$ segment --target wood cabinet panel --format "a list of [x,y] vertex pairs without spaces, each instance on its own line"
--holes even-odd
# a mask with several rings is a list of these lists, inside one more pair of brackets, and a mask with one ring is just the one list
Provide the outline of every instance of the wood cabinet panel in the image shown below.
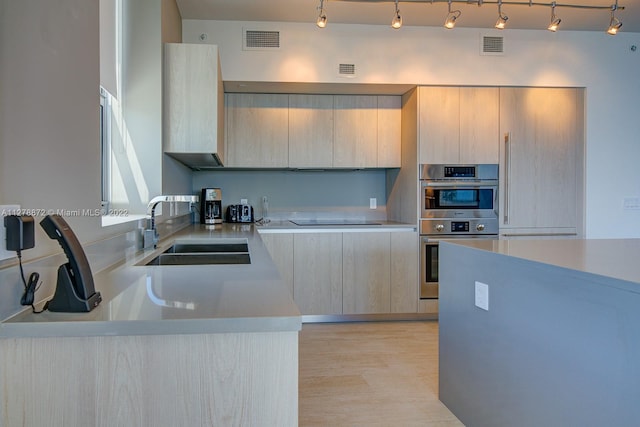
[[377,96],[337,95],[334,98],[334,134],[333,167],[377,167]]
[[390,313],[390,233],[378,232],[380,233],[343,233],[343,314]]
[[343,266],[342,233],[301,233],[294,236],[294,299],[303,315],[332,314],[342,314],[343,289],[342,274]]
[[390,286],[390,309],[391,313],[409,313],[416,312],[418,308],[419,292],[419,238],[417,232],[398,232],[394,233],[390,233],[391,255]]
[[459,126],[460,130],[459,141],[459,164],[499,164],[499,89],[482,87],[462,87],[460,91],[460,103]]
[[579,89],[561,88],[500,88],[500,101],[501,133],[505,139],[502,146],[503,166],[501,170],[501,229],[526,228],[530,229],[553,228],[567,231],[576,230],[578,223],[580,168],[578,164],[583,144],[581,127],[583,110]]
[[253,94],[231,93],[226,95],[227,137],[227,165],[234,167],[288,167],[288,100],[288,95],[278,94]]
[[333,95],[289,95],[289,167],[332,167],[333,163],[334,128]]
[[165,47],[164,64],[164,126],[164,151],[171,153],[217,153],[221,160],[224,160],[224,95],[217,46],[167,43]]
[[377,125],[377,166],[382,168],[401,167],[401,96],[378,96]]
[[419,87],[418,107],[419,117],[419,163],[425,164],[430,163],[458,163],[459,158],[460,100],[460,90],[456,87]]
[[281,276],[292,296],[294,295],[294,280],[293,267],[294,269],[293,258],[294,254],[293,249],[294,242],[293,233],[261,233],[260,236],[272,259],[276,265]]

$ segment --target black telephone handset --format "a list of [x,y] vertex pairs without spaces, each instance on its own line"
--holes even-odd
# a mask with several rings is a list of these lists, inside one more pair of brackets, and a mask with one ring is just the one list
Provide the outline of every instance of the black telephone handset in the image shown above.
[[39,223],[49,237],[58,241],[69,261],[58,268],[58,280],[54,297],[47,304],[48,311],[67,312],[88,312],[97,306],[102,300],[100,293],[95,291],[93,278],[90,267],[84,251],[75,234],[64,219],[58,215],[48,215]]

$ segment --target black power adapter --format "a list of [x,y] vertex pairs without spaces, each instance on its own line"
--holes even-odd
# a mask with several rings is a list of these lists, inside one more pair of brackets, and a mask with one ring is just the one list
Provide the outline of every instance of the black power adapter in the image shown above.
[[31,216],[23,216],[12,215],[4,217],[4,225],[6,228],[6,249],[10,251],[14,251],[18,252],[25,249],[32,249],[35,245],[35,233],[34,218]]

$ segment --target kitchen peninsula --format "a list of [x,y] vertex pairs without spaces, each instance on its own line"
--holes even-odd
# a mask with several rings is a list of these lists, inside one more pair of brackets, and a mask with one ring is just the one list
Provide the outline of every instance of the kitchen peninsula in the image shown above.
[[[224,224],[220,227],[193,225],[166,239],[157,249],[140,252],[119,264],[94,274],[95,284],[105,300],[90,313],[22,313],[0,324],[0,344],[2,385],[2,425],[241,425],[298,425],[298,332],[302,326],[300,314],[253,226]],[[145,264],[176,241],[206,242],[212,239],[246,240],[252,264],[220,265],[149,266]]]
[[440,262],[440,399],[466,425],[480,426],[601,425],[632,426],[640,419],[640,304],[640,239],[592,240],[514,240],[441,242]]

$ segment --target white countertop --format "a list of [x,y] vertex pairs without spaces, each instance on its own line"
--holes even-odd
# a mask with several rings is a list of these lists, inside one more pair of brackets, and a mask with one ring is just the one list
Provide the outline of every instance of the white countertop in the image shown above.
[[[583,272],[640,284],[640,239],[581,239],[507,240],[462,239],[458,240],[450,240],[442,242],[462,245],[501,254]],[[640,287],[631,287],[639,292]]]
[[[162,241],[156,250],[141,251],[131,258],[94,275],[96,290],[101,292],[104,301],[90,313],[60,313],[46,312],[39,314],[24,311],[0,324],[0,337],[30,337],[169,334],[199,334],[203,333],[292,331],[301,329],[301,315],[253,225],[249,224],[225,224],[214,226],[193,225]],[[221,238],[238,238],[247,239],[252,264],[228,265],[148,266],[141,265],[166,249],[176,240],[203,240]]]

